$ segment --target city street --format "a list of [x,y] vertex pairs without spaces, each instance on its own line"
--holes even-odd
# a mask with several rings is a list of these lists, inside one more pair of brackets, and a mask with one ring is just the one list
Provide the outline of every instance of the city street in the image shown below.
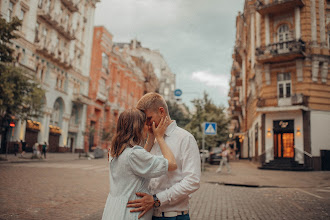
[[[231,162],[232,172],[227,174],[223,168],[223,173],[215,173],[217,165],[206,165],[206,171],[202,176],[201,188],[192,195],[190,213],[192,220],[233,219],[330,219],[330,172],[321,171],[307,172],[271,171],[257,169],[257,165],[249,161],[245,161]],[[77,154],[49,154],[47,160],[11,160],[0,163],[0,172],[1,176],[0,183],[0,219],[100,219],[109,189],[108,166],[107,159],[79,159]]]

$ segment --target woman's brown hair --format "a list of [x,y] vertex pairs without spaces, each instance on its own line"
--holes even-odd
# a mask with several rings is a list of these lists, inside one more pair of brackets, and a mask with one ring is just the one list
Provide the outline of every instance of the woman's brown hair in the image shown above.
[[141,111],[135,108],[129,109],[121,113],[118,119],[116,133],[112,140],[110,151],[110,155],[114,158],[119,156],[124,150],[127,146],[132,147],[135,145],[139,145],[143,144],[144,140],[143,135],[143,131],[146,119],[145,114]]

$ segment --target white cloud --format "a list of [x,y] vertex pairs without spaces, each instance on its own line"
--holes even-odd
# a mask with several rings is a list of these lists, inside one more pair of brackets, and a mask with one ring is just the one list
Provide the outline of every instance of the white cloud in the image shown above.
[[208,71],[198,71],[192,73],[191,78],[192,80],[199,81],[206,84],[207,86],[218,87],[228,88],[230,86],[228,85],[229,79],[229,75],[224,75],[214,74]]

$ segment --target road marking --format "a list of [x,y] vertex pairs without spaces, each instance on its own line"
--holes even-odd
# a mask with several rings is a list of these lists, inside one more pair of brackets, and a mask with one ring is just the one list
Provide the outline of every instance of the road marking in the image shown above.
[[298,190],[307,194],[315,197],[321,199],[323,199],[323,197],[319,196],[314,194],[298,188],[295,189]]

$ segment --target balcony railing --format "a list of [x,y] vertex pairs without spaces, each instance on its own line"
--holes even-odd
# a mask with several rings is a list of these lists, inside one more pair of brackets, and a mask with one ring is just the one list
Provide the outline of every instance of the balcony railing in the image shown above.
[[308,101],[309,97],[302,94],[292,94],[292,96],[287,98],[279,98],[276,96],[274,96],[266,98],[258,98],[257,103],[258,104],[256,104],[258,108],[274,106],[286,106],[299,105],[308,106]]
[[64,19],[60,17],[63,16],[54,12],[56,11],[47,9],[45,7],[41,9],[38,9],[38,16],[48,23],[64,37],[68,40],[74,40],[75,38],[75,31],[70,23],[70,21],[64,21]]
[[293,40],[295,41],[290,41],[274,43],[269,45],[256,48],[256,55],[259,62],[264,63],[269,62],[269,63],[286,61],[295,59],[300,57],[304,57],[305,48],[305,44],[302,40],[297,41]]
[[78,4],[77,0],[61,0],[62,3],[72,12],[77,12],[79,10],[78,5]]
[[303,1],[304,0],[273,0],[269,2],[271,3],[265,3],[265,1],[263,0],[258,0],[257,3],[257,10],[261,15],[270,14],[277,14],[282,13],[295,8],[296,7],[302,7],[305,5]]

